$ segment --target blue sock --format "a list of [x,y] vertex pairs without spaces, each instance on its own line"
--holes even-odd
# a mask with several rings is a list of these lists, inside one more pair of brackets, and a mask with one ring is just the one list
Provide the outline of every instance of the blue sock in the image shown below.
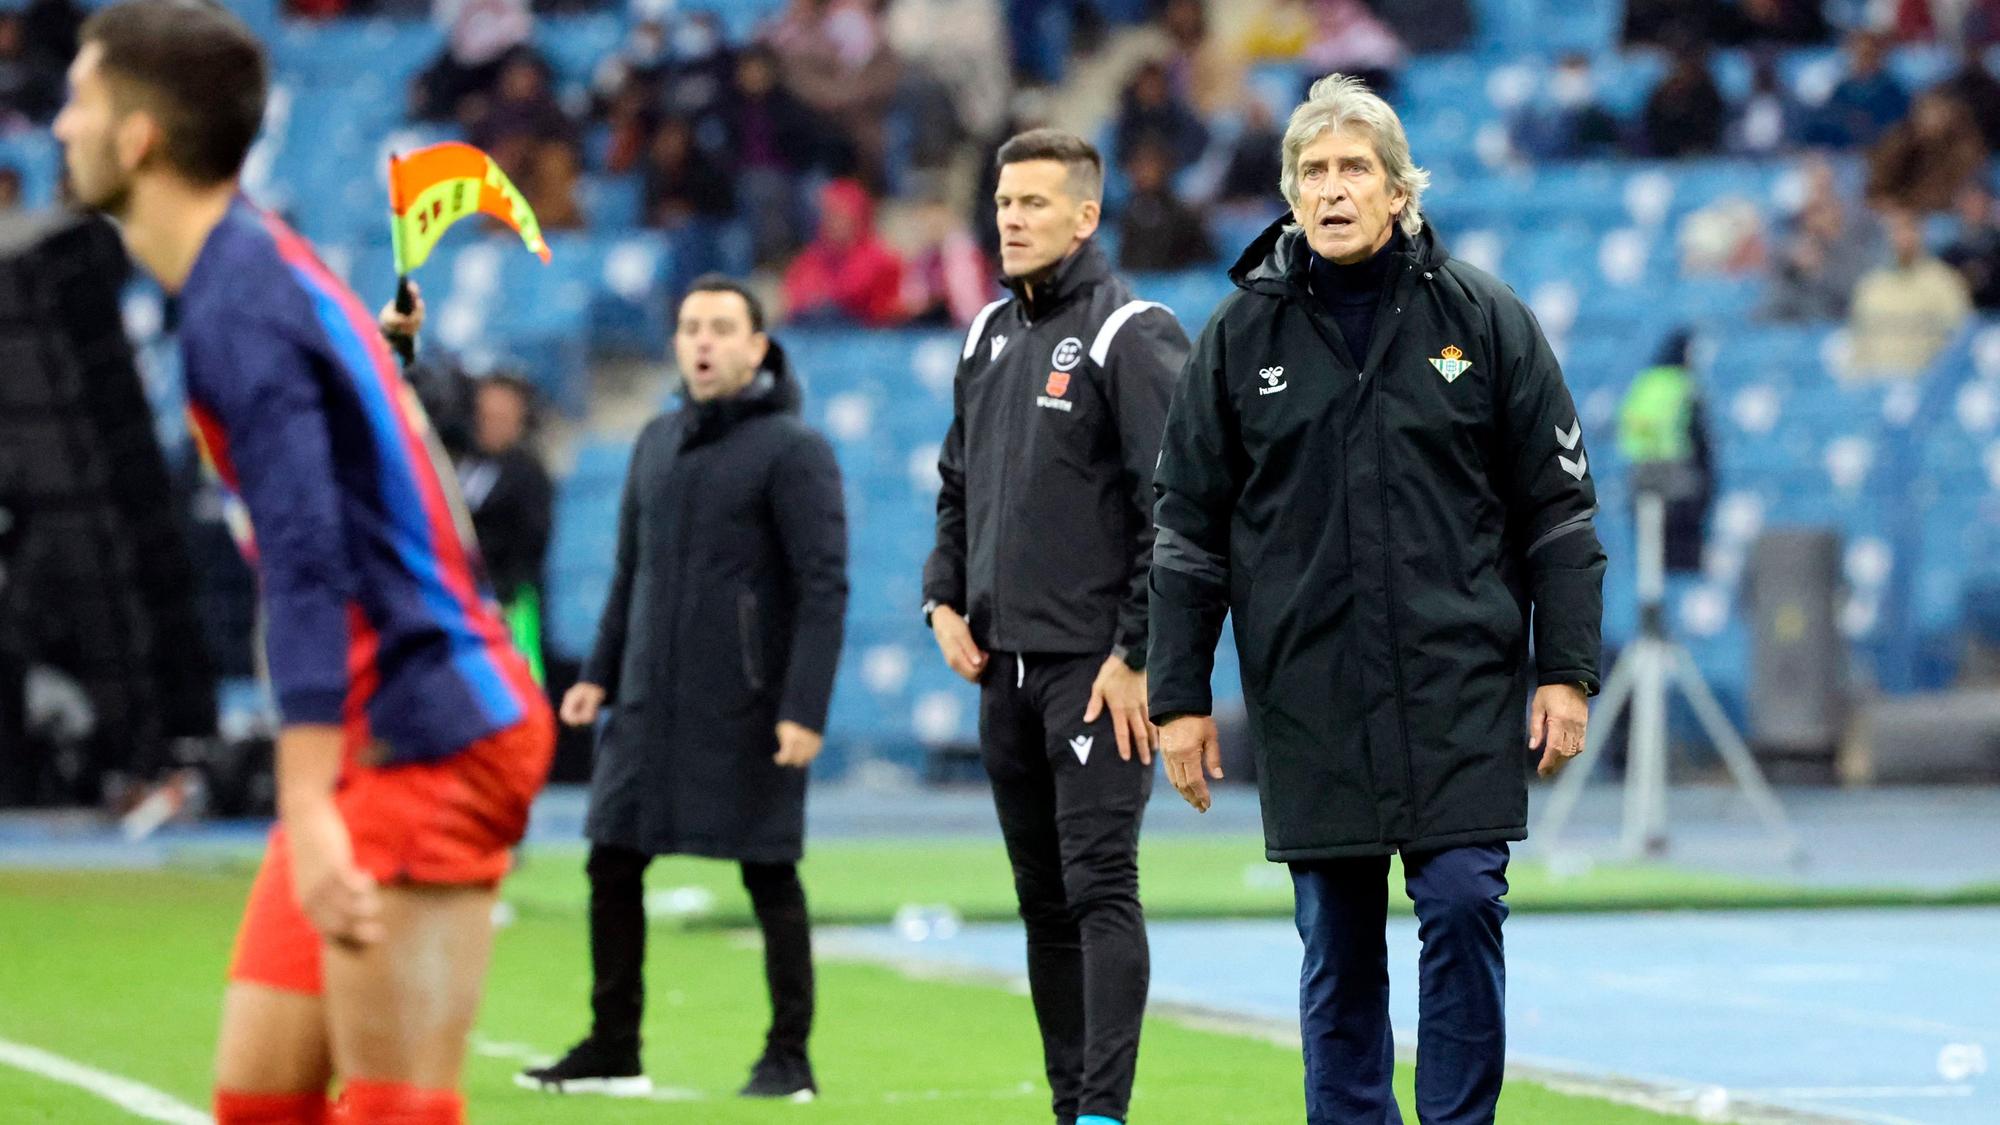
[[1101,1115],[1087,1115],[1077,1118],[1076,1125],[1125,1125],[1116,1119]]

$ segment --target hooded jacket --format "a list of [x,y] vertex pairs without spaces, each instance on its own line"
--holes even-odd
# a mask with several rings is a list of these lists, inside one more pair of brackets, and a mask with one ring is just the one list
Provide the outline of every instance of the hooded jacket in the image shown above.
[[1225,612],[1234,620],[1271,860],[1306,860],[1524,839],[1527,805],[1524,713],[1532,682],[1597,684],[1604,557],[1594,529],[1595,494],[1577,415],[1555,360],[1529,309],[1502,282],[1448,255],[1428,226],[1394,255],[1367,357],[1352,357],[1332,317],[1310,289],[1305,234],[1281,221],[1263,232],[1230,273],[1237,286],[1207,324],[1173,400],[1155,487],[1157,537],[1151,579],[1150,709],[1155,718],[1210,711],[1209,677]]
[[582,679],[606,688],[610,709],[594,765],[586,833],[590,840],[652,854],[680,853],[756,862],[795,862],[802,854],[806,771],[775,765],[777,721],[786,720],[823,732],[841,643],[847,594],[845,521],[839,473],[830,444],[799,418],[799,392],[780,346],[773,340],[763,369],[743,391],[729,398],[685,405],[652,421],[637,441],[621,505],[616,568],[593,652]]
[[[892,325],[903,317],[902,286],[903,263],[875,229],[874,203],[858,181],[843,179],[828,183],[821,196],[822,226],[818,236],[801,251],[786,271],[783,284],[786,306],[790,319],[837,318],[872,327]],[[846,224],[850,238],[837,242],[828,231],[836,215]]]

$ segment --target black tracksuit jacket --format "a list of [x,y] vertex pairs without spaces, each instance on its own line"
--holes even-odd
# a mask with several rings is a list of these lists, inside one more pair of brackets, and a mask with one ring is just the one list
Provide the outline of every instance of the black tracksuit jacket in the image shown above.
[[1152,479],[1171,389],[1189,351],[1187,336],[1166,306],[1139,300],[1111,271],[1096,242],[1086,242],[1028,297],[1020,292],[984,308],[970,327],[955,379],[953,421],[941,449],[936,545],[923,570],[924,599],[965,613],[975,641],[987,650],[1040,653],[1127,653],[1128,662],[1141,665],[1147,648],[1147,576],[1152,554]]

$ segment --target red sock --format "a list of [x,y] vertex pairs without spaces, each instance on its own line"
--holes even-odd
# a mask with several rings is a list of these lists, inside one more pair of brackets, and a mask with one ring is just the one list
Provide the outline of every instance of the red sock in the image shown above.
[[332,1119],[335,1125],[465,1125],[463,1098],[456,1091],[423,1089],[409,1084],[352,1079],[346,1082]]
[[217,1125],[327,1125],[329,1106],[325,1093],[317,1091],[296,1093],[246,1093],[219,1089],[214,1092],[214,1111]]

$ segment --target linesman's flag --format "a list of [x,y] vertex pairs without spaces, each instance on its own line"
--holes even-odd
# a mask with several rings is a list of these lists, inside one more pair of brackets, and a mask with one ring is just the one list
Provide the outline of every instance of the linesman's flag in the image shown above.
[[551,255],[531,207],[496,163],[484,151],[464,143],[446,142],[419,149],[404,157],[391,156],[389,178],[394,252],[398,274],[405,277],[425,261],[446,230],[456,221],[479,212],[495,217],[519,233],[528,249],[548,263]]

